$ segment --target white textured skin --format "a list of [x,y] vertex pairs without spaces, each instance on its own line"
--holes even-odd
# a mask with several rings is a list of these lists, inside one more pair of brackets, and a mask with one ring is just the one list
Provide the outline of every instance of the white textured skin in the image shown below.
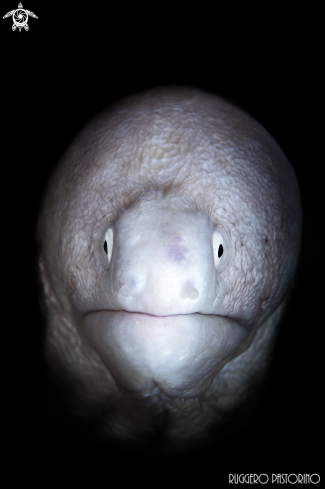
[[[301,211],[298,185],[293,170],[278,145],[257,122],[237,108],[214,96],[191,88],[159,89],[130,98],[95,118],[81,133],[64,156],[48,188],[39,224],[41,246],[40,267],[48,317],[47,348],[49,360],[57,363],[71,381],[78,379],[75,395],[78,402],[90,411],[107,405],[106,430],[122,439],[135,439],[159,428],[164,413],[168,412],[168,423],[164,429],[165,439],[179,442],[204,436],[220,414],[240,405],[264,374],[268,355],[298,261],[301,233]],[[223,256],[218,257],[219,244],[223,246]],[[102,248],[106,239],[108,254]]]

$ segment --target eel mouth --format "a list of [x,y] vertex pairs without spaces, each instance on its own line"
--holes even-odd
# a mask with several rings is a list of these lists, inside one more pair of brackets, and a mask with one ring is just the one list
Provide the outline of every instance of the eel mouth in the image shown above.
[[202,393],[212,375],[228,361],[241,352],[248,336],[248,330],[236,321],[227,317],[196,313],[184,315],[164,316],[155,316],[145,313],[101,310],[87,313],[82,322],[83,330],[90,343],[98,353],[120,389],[133,397],[141,398],[156,395],[157,389],[170,397],[193,397]]

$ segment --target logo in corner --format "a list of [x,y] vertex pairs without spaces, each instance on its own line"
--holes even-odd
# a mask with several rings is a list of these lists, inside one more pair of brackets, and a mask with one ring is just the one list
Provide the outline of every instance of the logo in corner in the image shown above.
[[28,10],[22,9],[23,6],[20,2],[17,9],[6,13],[3,17],[3,19],[12,16],[13,21],[12,30],[14,31],[18,28],[20,32],[23,27],[27,32],[29,29],[28,22],[28,18],[29,16],[37,19],[39,18],[32,12]]

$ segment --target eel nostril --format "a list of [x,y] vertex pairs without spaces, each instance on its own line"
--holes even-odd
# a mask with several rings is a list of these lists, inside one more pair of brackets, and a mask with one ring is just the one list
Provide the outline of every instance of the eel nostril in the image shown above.
[[191,290],[189,297],[192,299],[196,299],[198,296],[198,292],[195,288],[192,292]]
[[145,282],[140,276],[140,278],[136,278],[132,277],[134,278],[128,278],[121,286],[118,291],[121,296],[126,298],[132,296],[137,296],[143,289]]
[[133,290],[133,289],[132,285],[128,284],[124,284],[119,290],[120,295],[125,298],[131,295]]
[[191,283],[187,283],[183,288],[180,294],[180,297],[184,299],[188,298],[192,299],[196,299],[199,295],[198,291]]

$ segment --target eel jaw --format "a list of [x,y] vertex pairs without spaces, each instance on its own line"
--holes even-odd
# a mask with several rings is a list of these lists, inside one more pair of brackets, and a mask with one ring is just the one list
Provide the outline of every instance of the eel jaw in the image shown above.
[[243,351],[249,334],[248,330],[233,319],[213,315],[193,314],[169,316],[154,316],[142,313],[132,313],[124,311],[108,311],[104,310],[87,313],[83,319],[83,330],[91,345],[99,354],[102,360],[113,377],[119,389],[132,397],[141,398],[156,397],[158,392],[169,397],[194,397],[204,392],[212,376],[228,361]]

